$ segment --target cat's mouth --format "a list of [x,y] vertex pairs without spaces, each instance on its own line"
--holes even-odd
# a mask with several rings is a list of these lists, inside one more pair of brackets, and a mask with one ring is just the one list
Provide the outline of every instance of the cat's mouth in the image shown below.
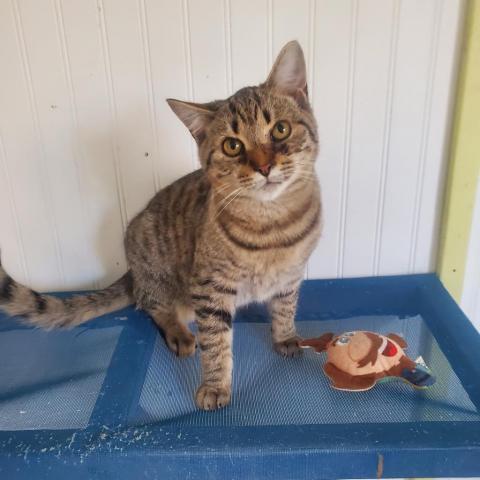
[[262,190],[267,191],[272,191],[276,189],[282,182],[282,180],[278,179],[267,179],[263,186],[261,188]]
[[278,176],[268,176],[270,177],[264,178],[263,182],[259,182],[255,187],[256,194],[263,200],[271,200],[277,197],[284,188],[285,186],[285,179]]
[[277,176],[278,177],[268,177],[266,178],[264,186],[273,185],[279,184],[283,182],[283,178],[281,178]]

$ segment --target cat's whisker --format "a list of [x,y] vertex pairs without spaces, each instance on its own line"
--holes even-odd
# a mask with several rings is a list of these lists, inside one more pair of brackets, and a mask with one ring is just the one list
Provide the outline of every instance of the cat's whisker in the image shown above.
[[316,177],[312,176],[304,175],[301,174],[296,176],[299,178],[302,178],[308,180],[316,180]]
[[236,190],[235,186],[230,183],[227,185],[225,185],[215,190],[214,189],[214,194],[222,199],[225,198],[224,195],[227,191],[228,193],[228,189],[232,189],[232,191],[235,191]]
[[232,185],[231,181],[226,184],[221,186],[214,189],[215,194],[216,193],[220,193],[225,190],[233,186]]
[[286,171],[293,171],[297,173],[302,173],[315,175],[315,171],[305,168],[297,167],[296,168],[292,168]]
[[311,172],[315,172],[316,170],[310,166],[308,165],[303,165],[301,164],[297,167],[302,170]]
[[227,200],[232,196],[243,189],[242,187],[238,187],[220,200],[219,205],[220,206],[224,205]]
[[225,210],[225,208],[233,202],[243,190],[243,188],[241,188],[237,193],[227,204],[223,206],[221,210],[216,214],[215,219]]
[[[308,181],[315,181],[317,180],[316,177],[311,176],[297,175],[296,179],[302,179]],[[292,176],[293,178],[293,175]]]
[[301,174],[305,174],[313,176],[317,175],[316,174],[314,171],[303,169],[298,169],[294,172]]

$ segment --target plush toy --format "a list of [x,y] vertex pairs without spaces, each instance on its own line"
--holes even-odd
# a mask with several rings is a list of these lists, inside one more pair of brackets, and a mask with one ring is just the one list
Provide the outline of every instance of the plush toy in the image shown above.
[[354,331],[335,336],[333,333],[327,333],[317,338],[306,339],[299,342],[302,348],[312,348],[318,353],[326,351],[327,361],[324,367],[324,371],[331,381],[333,387],[340,390],[355,391],[363,391],[371,389],[379,380],[397,377],[409,383],[417,388],[425,388],[435,383],[435,378],[427,367],[420,361],[415,362],[403,353],[408,343],[401,337],[392,333],[386,336],[366,331]]

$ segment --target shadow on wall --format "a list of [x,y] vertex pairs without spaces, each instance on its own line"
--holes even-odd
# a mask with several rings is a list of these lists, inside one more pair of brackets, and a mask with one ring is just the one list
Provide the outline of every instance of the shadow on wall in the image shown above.
[[[124,249],[124,234],[129,223],[148,203],[157,191],[193,170],[192,151],[193,141],[188,132],[171,111],[171,122],[157,125],[156,139],[151,129],[142,130],[138,128],[139,115],[145,115],[140,106],[121,113],[112,129],[99,129],[91,128],[83,134],[82,142],[88,155],[84,160],[84,167],[88,170],[85,180],[88,184],[85,188],[93,193],[89,208],[91,216],[86,222],[91,230],[90,244],[95,250],[97,268],[94,273],[96,287],[103,287],[110,284],[126,272],[127,267]],[[195,168],[199,168],[199,164],[195,161]],[[169,110],[165,102],[165,108]]]
[[[80,132],[81,144],[83,155],[81,168],[83,177],[81,179],[87,206],[87,217],[84,223],[87,233],[86,256],[90,258],[93,266],[92,276],[95,289],[107,286],[124,274],[127,268],[123,245],[124,231],[128,222],[127,212],[124,207],[126,198],[125,185],[122,174],[122,166],[126,161],[130,161],[122,150],[122,146],[129,143],[135,145],[139,143],[137,137],[139,132],[132,123],[128,126],[128,114],[121,121],[122,128],[110,127],[111,123],[102,122],[92,125]],[[137,163],[145,158],[139,160],[132,155],[130,172],[134,171]],[[138,191],[137,195],[147,195],[151,192]],[[122,138],[121,145],[116,139]]]

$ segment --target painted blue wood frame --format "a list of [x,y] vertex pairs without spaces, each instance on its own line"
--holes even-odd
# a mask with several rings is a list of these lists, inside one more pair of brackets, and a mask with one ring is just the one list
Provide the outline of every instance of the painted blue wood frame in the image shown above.
[[[0,431],[0,477],[7,479],[109,479],[157,478],[162,479],[204,479],[371,478],[379,474],[387,478],[410,477],[443,477],[480,476],[480,421],[448,422],[385,423],[250,427],[182,427],[180,436],[179,429],[164,424],[129,427],[126,421],[132,406],[137,402],[155,340],[155,328],[145,315],[129,307],[120,313],[129,320],[118,320],[119,313],[90,322],[88,329],[99,329],[119,325],[124,326],[88,427],[82,430]],[[475,406],[480,410],[480,336],[434,274],[335,280],[312,280],[303,285],[297,320],[344,318],[352,316],[393,314],[399,316],[421,315],[457,374]],[[237,314],[236,321],[267,321],[262,306],[253,306]],[[2,318],[0,329],[0,333],[14,327],[13,320]],[[148,430],[148,439],[141,443],[130,441]],[[40,453],[52,449],[52,454]]]

